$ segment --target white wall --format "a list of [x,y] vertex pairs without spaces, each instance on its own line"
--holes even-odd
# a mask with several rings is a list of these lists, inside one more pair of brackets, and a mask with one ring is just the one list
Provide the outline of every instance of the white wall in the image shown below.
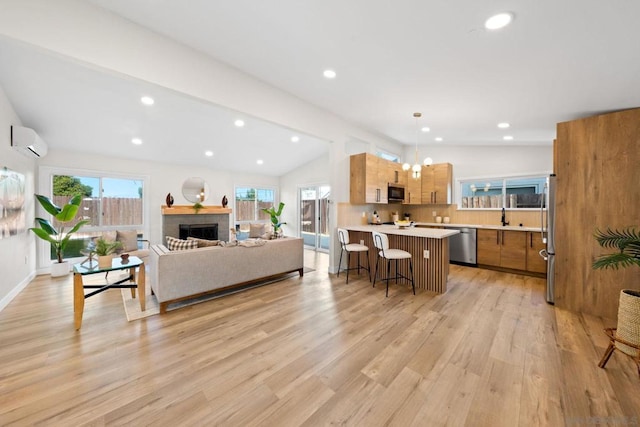
[[[35,275],[35,235],[31,232],[26,230],[20,234],[6,238],[0,239],[0,311],[4,308],[29,282]],[[5,95],[4,91],[0,86],[0,168],[6,168],[25,175],[25,206],[27,222],[26,227],[32,227],[34,215],[34,200],[33,196],[34,190],[35,160],[22,155],[10,146],[10,125],[21,125],[20,121]]]
[[[553,149],[551,145],[541,146],[502,147],[496,146],[439,146],[418,147],[418,158],[421,162],[427,156],[431,157],[435,163],[451,163],[453,167],[454,182],[460,179],[482,177],[498,177],[508,175],[521,175],[545,173],[551,173],[553,169]],[[411,164],[414,160],[415,148],[406,148],[405,157]],[[454,192],[458,190],[454,188]]]

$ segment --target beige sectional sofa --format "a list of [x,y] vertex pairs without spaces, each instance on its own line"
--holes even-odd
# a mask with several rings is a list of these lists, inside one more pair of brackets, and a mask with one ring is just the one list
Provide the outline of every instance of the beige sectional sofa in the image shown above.
[[170,251],[163,245],[151,245],[148,262],[148,269],[151,288],[160,304],[160,313],[166,312],[169,304],[234,287],[296,271],[303,276],[303,239],[290,237],[273,240],[267,240],[264,245],[252,247],[235,246],[231,247],[214,246],[187,250]]

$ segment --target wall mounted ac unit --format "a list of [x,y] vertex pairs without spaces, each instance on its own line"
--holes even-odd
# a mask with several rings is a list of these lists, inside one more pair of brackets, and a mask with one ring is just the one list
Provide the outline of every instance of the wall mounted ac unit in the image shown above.
[[42,140],[34,130],[25,127],[12,125],[11,128],[11,146],[18,150],[29,157],[41,158],[47,154],[48,148],[47,144]]

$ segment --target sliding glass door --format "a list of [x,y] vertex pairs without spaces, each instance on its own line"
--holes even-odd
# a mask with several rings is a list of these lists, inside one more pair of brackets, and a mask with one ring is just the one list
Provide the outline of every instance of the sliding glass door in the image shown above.
[[326,185],[318,185],[301,187],[299,191],[300,211],[300,232],[301,236],[304,240],[305,247],[316,250],[329,251],[329,206],[330,186]]

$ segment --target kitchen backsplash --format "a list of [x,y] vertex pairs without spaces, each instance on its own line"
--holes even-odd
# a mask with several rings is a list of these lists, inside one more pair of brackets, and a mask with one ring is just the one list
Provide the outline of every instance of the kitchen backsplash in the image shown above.
[[[340,220],[339,226],[361,224],[364,212],[369,222],[375,209],[382,222],[392,221],[392,214],[397,211],[401,219],[405,213],[409,212],[412,220],[418,222],[436,222],[433,214],[435,210],[437,216],[450,218],[450,223],[459,224],[490,225],[501,225],[501,210],[458,210],[456,205],[436,205],[426,206],[393,204],[389,205],[368,204],[364,205],[352,205],[348,203],[338,203],[338,216]],[[525,211],[506,210],[506,219],[511,226],[538,227],[540,226],[540,212],[535,210]]]

